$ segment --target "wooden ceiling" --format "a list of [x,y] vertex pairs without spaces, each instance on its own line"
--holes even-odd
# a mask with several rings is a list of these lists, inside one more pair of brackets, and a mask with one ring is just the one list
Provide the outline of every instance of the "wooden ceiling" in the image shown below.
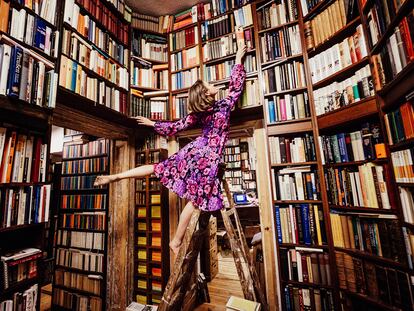
[[182,0],[178,1],[168,0],[126,0],[126,3],[135,11],[139,13],[157,16],[175,14],[179,12],[189,8],[201,0]]

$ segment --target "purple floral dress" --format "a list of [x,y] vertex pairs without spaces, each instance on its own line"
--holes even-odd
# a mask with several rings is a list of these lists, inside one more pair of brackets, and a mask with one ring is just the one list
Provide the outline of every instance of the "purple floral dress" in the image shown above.
[[229,91],[229,95],[224,99],[216,102],[210,111],[197,113],[191,113],[182,119],[175,122],[168,122],[160,121],[155,123],[155,131],[161,135],[171,136],[178,132],[198,125],[202,127],[202,135],[197,138],[166,160],[155,165],[155,174],[164,186],[176,193],[182,198],[188,199],[193,202],[196,206],[205,211],[213,211],[221,209],[223,207],[221,183],[217,176],[219,164],[221,160],[224,147],[228,138],[230,113],[238,99],[243,89],[245,77],[245,70],[243,65],[238,64],[233,67],[230,80]]

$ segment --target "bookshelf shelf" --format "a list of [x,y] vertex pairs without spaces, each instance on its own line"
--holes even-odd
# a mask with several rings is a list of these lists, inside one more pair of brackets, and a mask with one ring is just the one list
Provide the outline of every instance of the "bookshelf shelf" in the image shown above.
[[175,90],[172,90],[171,92],[174,96],[174,94],[178,94],[188,92],[190,88],[188,86],[187,88],[183,88]]
[[76,293],[87,296],[100,297],[100,295],[95,294],[91,292],[85,291],[71,287],[68,287],[63,285],[59,285],[55,284],[54,286],[57,288],[70,291]]
[[368,296],[353,292],[348,290],[341,289],[339,290],[354,298],[362,300],[380,309],[380,310],[399,311],[402,309],[396,307],[385,304],[382,302]]
[[301,122],[288,123],[280,125],[268,125],[268,135],[270,136],[274,136],[284,134],[290,134],[297,133],[308,132],[312,131],[312,123],[310,120],[306,120]]
[[[214,37],[215,38],[205,39],[207,40],[202,40],[202,44],[209,42],[218,40],[224,37],[226,37],[235,33],[235,31],[233,31],[222,35]],[[243,27],[244,30],[249,29],[254,27],[250,25],[250,26]]]
[[102,272],[89,271],[87,270],[79,269],[71,267],[59,265],[56,265],[57,268],[60,268],[65,270],[74,272],[82,274],[92,275],[101,276],[105,274]]
[[279,247],[290,248],[300,247],[303,248],[313,248],[328,249],[328,246],[326,245],[307,245],[303,244],[285,243],[279,243]]
[[107,232],[105,230],[91,229],[76,228],[72,228],[59,226],[59,230],[73,231],[84,232],[90,232],[99,233],[103,233]]
[[282,28],[298,24],[299,21],[297,20],[296,20],[286,23],[270,28],[263,29],[258,31],[258,34],[262,34],[268,32],[275,31],[273,30],[278,30]]
[[132,85],[131,83],[130,87],[131,89],[135,89],[145,91],[150,91],[150,92],[154,91],[159,92],[168,92],[168,90],[165,90],[151,87],[136,85]]
[[273,203],[276,204],[320,204],[323,202],[320,200],[273,200]]
[[200,64],[196,65],[195,65],[188,67],[184,68],[173,71],[171,71],[171,74],[173,74],[188,70],[192,70],[191,69],[200,67]]
[[325,167],[333,167],[352,166],[358,166],[363,165],[367,163],[383,164],[388,162],[387,158],[379,158],[381,159],[376,159],[360,161],[356,161],[337,163],[332,163],[324,164]]
[[411,138],[406,140],[389,146],[390,151],[397,151],[408,148],[412,145],[414,144],[414,138]]
[[104,254],[104,250],[95,249],[91,249],[79,247],[72,246],[60,245],[61,244],[55,246],[59,248],[72,249],[79,250],[83,252],[87,252],[100,254]]
[[66,158],[62,158],[62,161],[72,161],[81,160],[97,158],[108,156],[108,154],[104,153],[106,154],[101,154],[86,156],[80,157]]
[[368,57],[364,57],[359,61],[346,67],[332,75],[331,75],[324,79],[313,84],[313,88],[316,89],[326,86],[332,83],[333,82],[342,80],[348,77],[353,73],[368,64],[369,59]]
[[335,2],[332,0],[322,0],[310,10],[309,11],[304,17],[303,15],[303,20],[304,22],[312,18],[323,11],[323,10],[333,2]]
[[386,30],[376,44],[372,47],[370,52],[371,56],[378,53],[379,51],[386,42],[389,37],[402,19],[402,18],[408,14],[408,12],[414,8],[414,2],[412,1],[405,1],[405,2],[401,7],[394,18],[389,25],[388,25]]
[[176,49],[172,51],[170,51],[170,54],[175,54],[182,51],[196,47],[200,46],[199,45],[198,43],[190,45],[189,45],[179,49]]
[[299,88],[291,89],[275,92],[268,93],[264,94],[264,97],[266,97],[278,95],[293,93],[304,92],[302,91],[307,91],[307,87],[301,87]]
[[13,98],[8,97],[0,94],[0,109],[2,109],[17,113],[22,116],[32,118],[43,120],[48,120],[53,112],[53,108],[41,107],[28,103],[28,102]]
[[19,291],[28,287],[35,284],[35,283],[39,282],[39,276],[37,276],[32,278],[24,280],[2,291],[0,291],[0,299],[14,292]]
[[[211,81],[209,82],[215,85],[225,84],[230,82],[230,77],[220,80],[217,80]],[[246,80],[256,77],[257,77],[258,73],[257,71],[252,71],[254,72],[247,72],[246,75]]]
[[406,222],[403,222],[403,226],[404,226],[408,228],[409,228],[409,229],[414,231],[414,224]]
[[171,33],[175,33],[180,31],[185,30],[189,28],[191,28],[195,26],[198,26],[198,22],[194,22],[196,23],[193,23],[183,26],[179,28],[175,29],[172,30]]
[[37,229],[40,229],[45,226],[46,223],[42,222],[41,223],[27,224],[20,225],[8,227],[0,228],[0,233],[7,232],[9,232],[17,230]]
[[311,287],[312,288],[320,288],[329,289],[333,289],[333,286],[317,284],[313,283],[303,282],[292,281],[282,280],[282,283],[287,284],[293,285],[296,286],[303,288]]
[[[319,116],[317,118],[318,125],[319,129],[326,129],[352,122],[359,120],[366,117],[374,115],[378,113],[376,100],[373,96],[360,101],[338,109]],[[352,119],[349,117],[352,116]]]
[[396,182],[397,185],[403,187],[410,187],[410,188],[414,187],[414,183],[400,182]]
[[352,35],[356,28],[361,22],[361,18],[359,15],[358,17],[349,22],[349,23],[339,30],[333,34],[327,39],[322,43],[312,49],[308,49],[308,57],[312,57],[322,52],[331,46],[342,41],[342,40],[351,35]]
[[131,29],[134,30],[149,34],[159,36],[166,37],[167,35],[166,33],[162,33],[158,32],[145,29],[144,29],[137,27],[131,26]]
[[295,119],[283,121],[274,122],[272,123],[268,123],[268,126],[279,126],[287,124],[296,123],[304,122],[312,120],[311,119],[310,117],[306,117],[308,118]]
[[48,182],[13,182],[11,183],[0,183],[0,188],[5,187],[9,188],[14,187],[22,187],[34,185],[44,185],[51,184]]
[[270,68],[290,61],[295,59],[302,58],[303,56],[302,52],[301,54],[298,54],[286,57],[277,58],[277,59],[265,62],[262,62],[261,65],[262,71]]
[[[224,61],[232,59],[236,57],[236,54],[232,54],[230,55],[229,55],[213,59],[205,61],[204,62],[203,64],[206,65],[214,64],[224,62]],[[256,49],[251,49],[246,51],[246,55],[247,55],[251,53],[255,53],[256,51]]]
[[380,214],[389,214],[394,215],[398,212],[394,209],[388,209],[374,208],[366,207],[346,206],[334,205],[330,205],[330,209],[331,209],[345,213],[359,213]]
[[270,165],[273,167],[281,167],[298,166],[315,165],[319,164],[318,163],[317,161],[309,161],[311,162],[306,162],[288,163],[276,163]]

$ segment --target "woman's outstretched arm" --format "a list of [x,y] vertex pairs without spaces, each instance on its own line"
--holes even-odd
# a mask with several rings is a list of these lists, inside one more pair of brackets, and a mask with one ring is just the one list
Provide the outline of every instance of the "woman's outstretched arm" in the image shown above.
[[158,121],[154,122],[144,117],[135,117],[135,118],[139,124],[148,126],[152,126],[157,133],[164,136],[173,136],[178,132],[190,128],[195,125],[198,121],[198,117],[195,113],[191,113],[179,120],[174,122],[166,121]]

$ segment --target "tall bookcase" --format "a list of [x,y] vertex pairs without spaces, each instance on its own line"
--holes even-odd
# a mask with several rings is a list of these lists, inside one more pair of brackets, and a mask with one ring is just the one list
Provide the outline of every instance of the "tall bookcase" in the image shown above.
[[[168,205],[168,190],[162,186],[155,176],[151,175],[144,178],[135,179],[135,188],[136,194],[135,233],[134,276],[134,296],[137,302],[144,304],[160,304],[163,291],[167,283],[170,272],[169,263],[169,228]],[[157,163],[167,158],[167,150],[163,149],[144,149],[138,148],[136,152],[136,164],[140,165]]]
[[96,188],[92,184],[98,175],[109,174],[109,141],[104,139],[87,142],[82,140],[64,143],[58,222],[55,240],[55,267],[53,283],[52,305],[55,310],[70,310],[86,308],[93,310],[104,310],[106,299],[106,286],[107,282],[106,273],[107,252],[106,248],[108,236],[107,220],[109,197],[108,187]]

